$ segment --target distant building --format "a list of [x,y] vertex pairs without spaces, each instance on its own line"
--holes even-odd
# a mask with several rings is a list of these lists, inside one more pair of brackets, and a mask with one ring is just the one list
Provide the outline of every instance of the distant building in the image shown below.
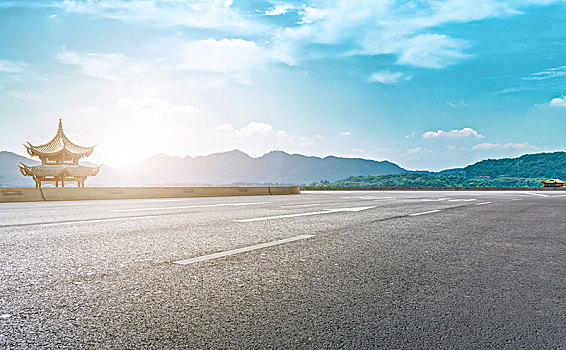
[[548,180],[544,180],[540,182],[543,183],[544,187],[563,187],[565,183],[566,182],[558,179],[550,179]]
[[29,155],[33,157],[38,156],[43,164],[36,166],[27,166],[21,162],[20,169],[21,173],[25,176],[32,176],[35,181],[37,187],[41,187],[43,182],[54,182],[56,188],[60,183],[63,188],[66,182],[76,182],[78,187],[84,187],[84,183],[88,176],[94,176],[98,174],[100,166],[94,167],[83,166],[78,163],[81,158],[90,156],[95,146],[89,147],[80,146],[70,141],[63,131],[62,122],[60,118],[57,134],[47,143],[39,146],[34,146],[29,143],[25,146]]

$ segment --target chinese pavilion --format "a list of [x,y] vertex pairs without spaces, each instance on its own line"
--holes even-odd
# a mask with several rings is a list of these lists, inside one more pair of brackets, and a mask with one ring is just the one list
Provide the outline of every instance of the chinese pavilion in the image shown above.
[[76,182],[78,187],[84,187],[84,183],[88,176],[94,176],[98,174],[100,167],[91,167],[79,165],[79,160],[83,157],[87,157],[91,155],[95,146],[89,147],[80,146],[70,141],[63,131],[62,122],[60,118],[57,134],[47,143],[39,146],[34,146],[29,143],[25,146],[29,155],[39,157],[43,164],[36,166],[27,166],[21,162],[20,169],[21,173],[25,176],[32,176],[35,181],[37,187],[41,187],[42,182],[54,182],[56,187],[60,186],[65,187],[65,182]]

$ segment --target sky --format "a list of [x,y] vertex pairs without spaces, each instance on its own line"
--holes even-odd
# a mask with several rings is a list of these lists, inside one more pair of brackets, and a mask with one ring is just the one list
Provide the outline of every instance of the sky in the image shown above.
[[543,0],[450,0],[407,1],[385,0],[270,1],[250,0],[0,0],[0,149],[25,154],[23,143],[43,144],[56,132],[59,117],[63,119],[64,129],[74,142],[85,145],[98,144],[89,161],[115,166],[130,165],[157,153],[179,156],[197,156],[238,149],[256,157],[274,150],[318,156],[334,155],[392,161],[408,169],[438,170],[467,165],[479,160],[566,149],[566,1]]

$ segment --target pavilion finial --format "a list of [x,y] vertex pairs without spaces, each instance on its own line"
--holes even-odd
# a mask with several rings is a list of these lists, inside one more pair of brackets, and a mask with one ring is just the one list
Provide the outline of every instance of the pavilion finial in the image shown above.
[[62,132],[62,120],[60,117],[59,122],[58,128],[60,132],[61,130]]

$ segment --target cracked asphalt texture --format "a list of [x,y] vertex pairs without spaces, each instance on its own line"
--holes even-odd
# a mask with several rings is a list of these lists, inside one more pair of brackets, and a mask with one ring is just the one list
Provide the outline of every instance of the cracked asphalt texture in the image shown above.
[[[566,191],[536,192],[307,192],[302,195],[176,199],[22,203],[0,203],[0,349],[58,348],[63,349],[201,349],[205,348],[262,349],[566,349]],[[307,234],[312,238],[189,265],[176,265],[175,261]],[[343,212],[242,223],[234,220],[358,207],[376,207],[358,212]],[[440,212],[409,216],[433,210]]]

